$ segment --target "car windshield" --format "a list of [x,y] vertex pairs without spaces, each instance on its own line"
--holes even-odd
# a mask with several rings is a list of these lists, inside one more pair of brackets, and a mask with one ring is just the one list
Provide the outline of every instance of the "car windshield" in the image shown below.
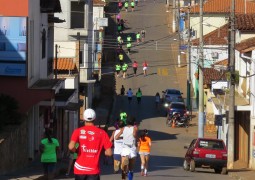
[[212,140],[200,140],[199,143],[199,148],[209,149],[213,149],[222,150],[224,149],[224,146],[222,141]]
[[172,103],[171,108],[180,109],[185,109],[185,105],[183,104],[173,104]]
[[180,95],[181,95],[180,91],[176,90],[167,90],[167,94]]

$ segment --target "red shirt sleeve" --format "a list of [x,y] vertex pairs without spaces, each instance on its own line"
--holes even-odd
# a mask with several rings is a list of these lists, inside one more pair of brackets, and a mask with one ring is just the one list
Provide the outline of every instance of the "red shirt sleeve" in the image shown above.
[[74,131],[71,137],[71,141],[78,142],[79,134],[79,130],[77,129],[75,130]]
[[112,143],[111,143],[108,135],[106,135],[108,134],[104,132],[104,138],[103,145],[104,149],[108,149],[112,147]]

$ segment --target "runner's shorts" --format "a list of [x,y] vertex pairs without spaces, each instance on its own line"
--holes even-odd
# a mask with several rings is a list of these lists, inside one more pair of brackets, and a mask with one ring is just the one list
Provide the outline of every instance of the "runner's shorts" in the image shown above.
[[143,67],[144,72],[146,69],[147,71],[147,67]]
[[140,155],[148,156],[150,153],[148,152],[139,152]]
[[122,148],[121,156],[128,156],[129,159],[133,158],[137,156],[136,147],[135,146],[133,147],[128,147],[124,145],[123,150]]

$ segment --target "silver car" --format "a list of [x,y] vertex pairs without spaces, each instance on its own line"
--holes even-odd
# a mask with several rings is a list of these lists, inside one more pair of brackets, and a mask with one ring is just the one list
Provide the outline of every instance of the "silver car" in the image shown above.
[[183,101],[182,94],[184,94],[179,91],[181,90],[173,89],[166,89],[166,90],[161,92],[163,93],[162,98],[163,102],[169,103],[172,102],[181,102]]

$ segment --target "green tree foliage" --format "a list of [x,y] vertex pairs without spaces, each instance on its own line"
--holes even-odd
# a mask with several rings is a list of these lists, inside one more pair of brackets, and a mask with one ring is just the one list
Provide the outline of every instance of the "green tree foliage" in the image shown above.
[[19,109],[18,103],[15,99],[7,95],[1,94],[0,95],[0,129],[1,129],[6,125],[15,124],[19,124],[21,121],[21,116],[19,112],[18,114],[18,107]]

